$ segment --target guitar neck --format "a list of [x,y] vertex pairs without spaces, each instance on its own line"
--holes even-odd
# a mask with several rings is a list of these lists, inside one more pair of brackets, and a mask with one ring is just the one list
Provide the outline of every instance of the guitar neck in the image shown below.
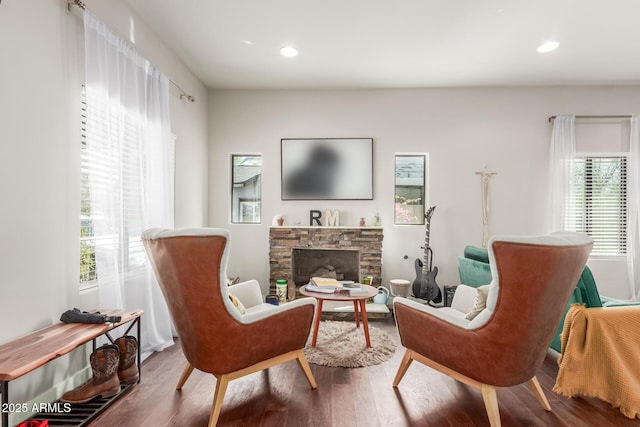
[[424,247],[423,268],[422,267],[423,273],[426,273],[430,271],[430,252],[429,248],[430,232],[430,220],[427,220],[426,225],[425,240]]

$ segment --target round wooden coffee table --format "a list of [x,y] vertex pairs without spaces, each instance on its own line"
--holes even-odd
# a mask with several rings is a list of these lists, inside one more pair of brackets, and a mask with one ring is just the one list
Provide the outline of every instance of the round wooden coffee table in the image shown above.
[[354,306],[354,315],[357,329],[360,325],[359,314],[362,318],[362,323],[367,347],[371,347],[366,310],[366,300],[373,297],[377,294],[377,289],[371,286],[361,285],[368,293],[363,296],[351,296],[348,292],[326,293],[307,291],[305,285],[300,288],[300,294],[307,296],[316,298],[317,302],[312,341],[311,346],[316,347],[317,336],[322,312],[323,300],[338,301],[352,301]]

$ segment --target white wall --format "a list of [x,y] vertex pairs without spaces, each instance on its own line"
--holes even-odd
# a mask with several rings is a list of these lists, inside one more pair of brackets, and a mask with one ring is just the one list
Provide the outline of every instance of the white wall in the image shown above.
[[[0,51],[3,55],[0,70],[0,302],[0,344],[58,321],[62,311],[75,306],[86,309],[97,307],[95,291],[80,295],[78,282],[79,256],[79,204],[80,92],[82,63],[81,24],[76,12],[70,14],[65,0],[33,0],[26,1],[3,1],[0,5]],[[118,0],[107,2],[87,1],[88,6],[118,31],[122,22],[135,22],[139,50],[196,98],[194,105],[171,97],[172,129],[177,136],[176,221],[178,225],[202,226],[206,219],[208,91],[175,57],[160,44],[154,34]],[[69,358],[62,358],[55,363],[11,383],[11,399],[15,402],[24,402],[37,396],[75,372],[86,363],[86,354],[74,354]]]
[[[273,214],[285,213],[289,224],[299,221],[308,226],[308,209],[340,209],[342,225],[357,225],[359,217],[366,216],[370,224],[375,211],[380,212],[385,232],[383,278],[384,283],[393,278],[414,279],[413,260],[423,255],[420,248],[424,238],[424,226],[393,226],[393,154],[400,152],[426,152],[430,153],[429,204],[438,206],[432,220],[431,244],[440,272],[437,279],[440,285],[458,282],[457,260],[466,244],[480,245],[482,238],[480,179],[475,173],[485,166],[498,174],[490,181],[490,235],[548,233],[547,195],[548,177],[548,154],[551,126],[547,120],[550,115],[566,113],[583,114],[630,114],[640,110],[640,87],[609,87],[463,88],[396,90],[328,91],[211,91],[210,96],[210,158],[209,225],[230,228],[233,238],[229,274],[245,279],[258,278],[266,288],[268,278],[268,227]],[[353,202],[282,202],[280,196],[280,138],[374,137],[374,200]],[[266,222],[261,225],[235,225],[229,223],[230,153],[263,153],[263,216]],[[623,298],[629,297],[624,264],[604,261],[593,267],[602,294]]]

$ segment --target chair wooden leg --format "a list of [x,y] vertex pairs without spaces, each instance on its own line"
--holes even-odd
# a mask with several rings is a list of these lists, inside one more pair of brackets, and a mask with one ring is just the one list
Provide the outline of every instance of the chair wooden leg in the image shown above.
[[529,380],[528,384],[531,390],[546,411],[553,411],[536,377],[535,376]]
[[481,391],[489,420],[491,427],[500,427],[501,425],[499,410],[497,399],[496,391],[495,387],[489,385],[483,384],[481,387]]
[[323,300],[321,299],[317,299],[316,311],[313,328],[313,331],[311,347],[316,347],[317,338],[319,326],[321,320],[322,312]]
[[194,368],[191,364],[187,362],[187,363],[180,378],[176,387],[176,390],[181,390],[183,386],[189,377],[192,372]]
[[312,389],[317,389],[317,385],[316,382],[305,355],[304,354],[303,350],[299,350],[298,355],[296,360],[303,371]]
[[208,426],[212,427],[216,426],[221,410],[222,405],[224,397],[229,381],[228,375],[222,375],[217,377],[215,390],[211,412]]
[[397,387],[411,364],[413,360],[412,355],[412,351],[407,349],[404,355],[397,372],[392,384],[394,388]]

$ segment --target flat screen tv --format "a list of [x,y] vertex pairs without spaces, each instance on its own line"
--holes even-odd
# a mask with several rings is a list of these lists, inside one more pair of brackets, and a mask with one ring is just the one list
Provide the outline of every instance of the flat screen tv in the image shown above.
[[281,190],[282,200],[373,200],[373,138],[325,138],[323,139],[281,139]]

